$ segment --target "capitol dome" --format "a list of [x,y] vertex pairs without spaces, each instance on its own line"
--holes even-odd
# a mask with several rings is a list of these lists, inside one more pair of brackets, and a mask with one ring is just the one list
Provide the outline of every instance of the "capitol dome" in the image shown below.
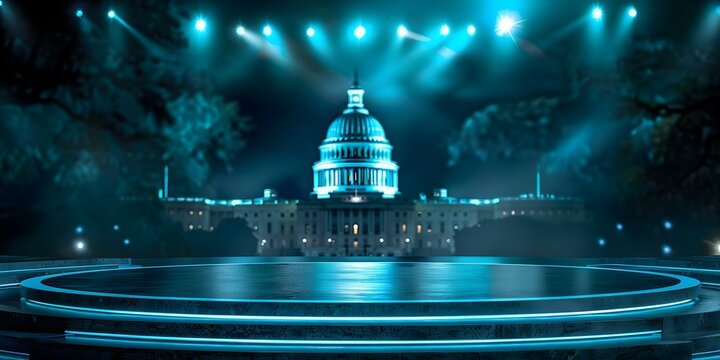
[[368,112],[363,103],[364,91],[356,80],[347,92],[348,96],[348,105],[341,115],[332,122],[328,129],[326,138],[320,146],[320,160],[314,164],[314,187],[312,195],[318,198],[342,197],[351,196],[354,200],[369,195],[379,195],[385,198],[393,198],[398,195],[398,166],[391,158],[392,147],[380,122]]

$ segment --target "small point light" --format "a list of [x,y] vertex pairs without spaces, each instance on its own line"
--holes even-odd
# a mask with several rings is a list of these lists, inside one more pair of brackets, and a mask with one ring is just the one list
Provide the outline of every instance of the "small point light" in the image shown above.
[[303,238],[302,241],[303,243],[307,243],[307,238]]
[[449,26],[445,24],[446,25],[442,25],[440,31],[441,35],[445,36],[449,35],[450,31],[450,27]]
[[664,255],[668,255],[672,254],[672,248],[668,245],[663,245],[662,248],[662,252]]
[[207,26],[207,22],[203,19],[202,18],[196,20],[194,26],[196,31],[203,32],[205,31]]
[[112,18],[111,19],[115,17],[116,15],[115,11],[113,10],[109,10],[107,14],[108,18]]
[[719,255],[720,253],[720,244],[717,244],[716,246],[716,250]]
[[116,225],[113,225],[113,230],[115,231],[119,231],[120,227],[118,224],[114,224]]
[[84,13],[82,9],[77,9],[75,13],[75,16],[79,18],[83,17],[84,15]]
[[75,232],[78,234],[82,234],[84,231],[84,230],[83,226],[80,225],[75,228]]
[[604,247],[606,244],[606,240],[603,238],[599,238],[598,240],[598,244],[600,247]]
[[235,30],[236,34],[240,36],[244,35],[245,33],[245,28],[242,26],[237,26]]
[[603,9],[599,6],[595,6],[593,9],[591,14],[592,18],[598,21],[602,19],[603,15]]
[[408,35],[408,29],[404,26],[402,25],[397,28],[397,35],[402,38]]
[[623,224],[621,223],[617,223],[616,226],[617,231],[622,231],[624,228]]
[[671,221],[667,220],[666,219],[663,223],[663,228],[666,230],[671,230],[673,227],[673,225]]
[[130,244],[130,239],[127,239],[127,238],[123,240],[123,244],[127,246],[128,245]]
[[365,36],[366,32],[366,28],[361,25],[359,25],[354,29],[353,34],[357,39],[361,39]]
[[327,239],[328,243],[331,243],[333,241],[331,240],[333,239],[329,238]]
[[628,10],[628,16],[632,17],[630,18],[634,18],[636,17],[638,13],[636,8],[634,7],[630,7]]
[[85,247],[85,243],[82,241],[77,241],[75,244],[76,249],[81,250],[83,250]]
[[273,31],[271,26],[267,25],[265,26],[264,26],[262,31],[265,36],[271,36]]
[[379,238],[379,242],[382,243],[384,242],[384,238]]
[[476,32],[476,29],[474,25],[468,25],[466,29],[466,31],[469,36],[473,36]]
[[410,242],[410,239],[409,238],[405,238],[405,242],[408,243]]
[[316,30],[312,27],[308,27],[306,31],[306,35],[311,38],[315,36],[316,32]]

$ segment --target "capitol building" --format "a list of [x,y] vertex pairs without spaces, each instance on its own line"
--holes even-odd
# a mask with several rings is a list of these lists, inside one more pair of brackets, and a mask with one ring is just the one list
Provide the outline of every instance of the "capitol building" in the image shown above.
[[308,256],[376,256],[449,255],[455,252],[454,236],[461,229],[477,226],[480,222],[512,216],[524,216],[556,222],[580,222],[585,220],[584,201],[576,198],[564,198],[542,194],[538,183],[535,193],[506,198],[478,199],[462,199],[449,196],[447,189],[435,189],[430,197],[422,194],[416,200],[408,200],[402,196],[398,186],[398,164],[392,160],[392,146],[381,123],[370,114],[363,101],[364,91],[356,81],[347,91],[348,101],[347,108],[329,126],[325,140],[319,146],[320,158],[313,166],[313,189],[308,200],[283,199],[273,189],[265,189],[261,198],[221,200],[201,198],[167,197],[167,184],[162,199],[167,213],[185,229],[213,231],[223,219],[243,218],[257,238],[257,254],[262,255],[274,255],[300,253]]

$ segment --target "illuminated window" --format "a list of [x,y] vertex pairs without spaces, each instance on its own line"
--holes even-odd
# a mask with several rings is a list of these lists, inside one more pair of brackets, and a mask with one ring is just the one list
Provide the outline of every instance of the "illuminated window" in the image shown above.
[[353,235],[358,235],[359,231],[359,225],[357,224],[353,224]]
[[432,229],[431,224],[428,224],[427,227],[427,232],[430,233],[432,232]]
[[417,224],[416,229],[416,231],[419,235],[422,231],[422,226],[421,224]]
[[353,248],[357,249],[359,245],[359,244],[358,240],[354,240],[353,243]]
[[403,234],[407,233],[407,224],[402,224],[401,229]]
[[516,214],[515,210],[512,210],[511,212],[511,216],[512,214],[513,216]]
[[348,224],[344,224],[343,230],[344,228],[344,233],[347,234],[349,233],[349,226]]

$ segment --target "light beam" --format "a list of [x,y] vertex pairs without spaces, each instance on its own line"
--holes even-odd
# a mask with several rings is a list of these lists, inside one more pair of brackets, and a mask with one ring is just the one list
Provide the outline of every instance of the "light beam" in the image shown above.
[[353,34],[357,39],[361,39],[365,36],[366,32],[366,28],[361,25],[359,25],[354,29]]

